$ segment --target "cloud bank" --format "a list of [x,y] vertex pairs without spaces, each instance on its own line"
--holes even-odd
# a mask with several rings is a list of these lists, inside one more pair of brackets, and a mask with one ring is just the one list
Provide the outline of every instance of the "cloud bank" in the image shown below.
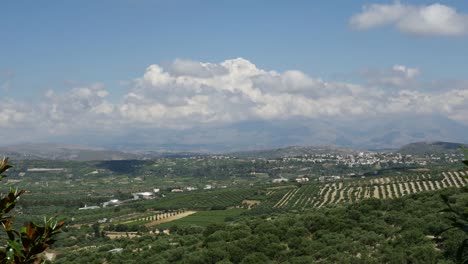
[[[191,61],[176,60],[167,70],[157,65],[149,66],[143,76],[134,81],[134,86],[125,97],[122,103],[115,107],[122,120],[165,126],[189,126],[202,123],[230,123],[248,120],[279,120],[297,117],[308,118],[322,118],[347,117],[409,112],[442,114],[459,121],[467,121],[460,117],[460,113],[467,113],[467,89],[454,89],[437,93],[411,89],[411,85],[421,73],[419,69],[396,64],[389,69],[380,71],[369,80],[372,85],[367,85],[339,82],[327,82],[296,70],[290,70],[283,72],[270,71],[258,68],[251,62],[242,58],[238,58],[215,64]],[[398,87],[398,89],[384,89],[386,85]]]
[[436,4],[418,6],[400,3],[398,0],[392,4],[375,4],[364,6],[361,13],[356,14],[351,17],[349,23],[352,28],[358,30],[365,30],[385,26],[391,26],[395,27],[400,31],[408,34],[428,36],[459,36],[468,34],[468,14],[458,13],[455,8],[441,4],[435,3]]
[[344,119],[349,121],[397,115],[417,114],[443,116],[461,124],[468,124],[468,85],[459,84],[455,87],[439,90],[412,89],[413,86],[422,86],[419,69],[402,65],[395,65],[386,69],[370,71],[363,75],[365,79],[362,83],[329,82],[316,78],[297,70],[290,70],[282,72],[260,69],[254,63],[242,58],[236,58],[217,63],[211,63],[177,59],[166,67],[154,64],[149,66],[141,76],[131,81],[131,86],[122,98],[112,101],[108,99],[110,92],[104,85],[99,83],[81,87],[76,87],[63,92],[49,90],[41,100],[32,104],[11,99],[3,103],[0,112],[0,128],[16,134],[27,140],[41,139],[56,136],[75,136],[83,133],[108,136],[140,130],[165,129],[181,131],[199,128],[227,126],[242,122],[280,122],[294,119],[307,120],[329,120]]

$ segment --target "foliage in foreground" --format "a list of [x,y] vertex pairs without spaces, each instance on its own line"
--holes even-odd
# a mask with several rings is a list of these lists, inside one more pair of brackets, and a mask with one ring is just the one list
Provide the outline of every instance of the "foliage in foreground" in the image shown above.
[[[18,190],[11,188],[8,194],[2,197],[0,201],[0,222],[5,233],[0,235],[1,242],[0,247],[0,263],[40,263],[43,261],[40,255],[44,251],[55,242],[54,238],[64,224],[64,222],[58,222],[54,219],[44,220],[44,224],[40,225],[30,222],[19,231],[13,227],[13,219],[12,210],[14,209],[19,197],[26,191],[24,190]],[[3,173],[12,167],[8,163],[8,159],[3,159],[0,164],[0,180],[6,176]]]

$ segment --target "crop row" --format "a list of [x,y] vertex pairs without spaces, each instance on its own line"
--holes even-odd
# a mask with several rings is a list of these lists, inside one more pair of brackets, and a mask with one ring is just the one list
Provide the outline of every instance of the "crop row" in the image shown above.
[[390,177],[384,177],[369,179],[346,182],[337,182],[324,184],[319,186],[311,185],[305,185],[299,188],[291,189],[279,199],[273,207],[275,208],[296,209],[303,209],[309,207],[319,207],[344,202],[353,202],[369,198],[386,199],[398,198],[410,194],[425,191],[432,191],[444,188],[453,187],[461,187],[467,184],[468,171],[460,172],[443,172],[439,175],[432,176],[428,174],[409,175]]
[[289,190],[273,207],[275,208],[296,209],[303,209],[311,206],[315,202],[315,198],[318,193],[318,186],[309,184],[303,186],[299,188]]

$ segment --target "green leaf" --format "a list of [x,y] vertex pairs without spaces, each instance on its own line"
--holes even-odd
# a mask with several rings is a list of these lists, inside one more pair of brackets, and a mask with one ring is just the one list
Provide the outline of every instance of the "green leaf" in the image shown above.
[[15,255],[20,257],[24,257],[23,250],[22,252],[22,247],[19,242],[10,240],[10,241],[7,242],[8,247],[6,248],[9,249],[9,248],[13,249]]

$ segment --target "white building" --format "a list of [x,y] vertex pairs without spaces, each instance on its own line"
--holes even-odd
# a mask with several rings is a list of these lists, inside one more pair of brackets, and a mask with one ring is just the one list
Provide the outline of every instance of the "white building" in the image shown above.
[[154,194],[151,192],[141,192],[137,193],[134,193],[132,194],[134,198],[134,200],[137,200],[141,198],[144,199],[150,199],[154,198]]
[[283,177],[275,179],[273,179],[272,182],[275,183],[288,182],[288,179],[287,179]]

